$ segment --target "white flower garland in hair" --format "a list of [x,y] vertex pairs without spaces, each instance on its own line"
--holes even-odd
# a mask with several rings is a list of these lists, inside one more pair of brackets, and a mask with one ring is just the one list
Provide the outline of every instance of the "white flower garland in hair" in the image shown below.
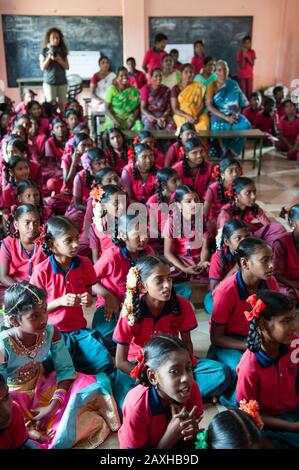
[[218,250],[221,249],[222,234],[223,228],[222,228],[220,229],[219,229],[217,234],[216,237],[216,247]]
[[135,267],[131,267],[129,271],[127,276],[126,287],[126,295],[121,311],[121,317],[127,317],[129,325],[132,326],[134,325],[135,321],[133,309],[133,298],[137,291],[138,284],[140,280],[140,271]]
[[96,228],[99,232],[102,232],[103,230],[102,211],[101,200],[105,192],[104,192],[102,188],[97,188],[96,186],[90,193],[90,195],[93,199],[93,205],[92,203],[93,211],[93,222]]

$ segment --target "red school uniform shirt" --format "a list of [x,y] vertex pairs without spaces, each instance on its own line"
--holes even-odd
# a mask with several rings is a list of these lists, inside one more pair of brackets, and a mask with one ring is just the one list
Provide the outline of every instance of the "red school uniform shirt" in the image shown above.
[[242,111],[244,115],[248,120],[251,123],[252,127],[256,127],[257,116],[260,111],[261,110],[256,110],[252,109],[250,105],[246,107]]
[[277,133],[278,121],[278,115],[276,112],[272,115],[268,116],[264,114],[264,111],[261,111],[257,114],[256,119],[256,128],[261,130],[261,131],[270,133],[270,134],[274,135]]
[[183,161],[180,161],[172,167],[178,172],[181,182],[181,184],[186,185],[193,185],[196,190],[201,200],[203,201],[207,188],[211,178],[212,168],[212,164],[209,162],[205,162],[204,173],[201,173],[199,168],[195,177],[191,176],[184,176],[183,165]]
[[166,153],[165,160],[165,166],[171,166],[180,161],[182,157],[183,152],[179,149],[183,148],[180,142],[175,142],[169,147]]
[[204,64],[205,56],[199,57],[196,55],[195,54],[192,58],[191,63],[193,65],[195,72],[195,74],[199,74],[201,70],[204,66]]
[[[237,207],[231,207],[229,202],[222,209],[218,216],[217,221],[217,229],[221,229],[225,223],[233,219],[242,220],[247,224],[252,234],[264,226],[270,223],[270,221],[267,217],[264,211],[257,205],[255,205],[255,209],[250,207],[247,208],[243,211]],[[253,223],[251,222],[255,220],[259,222]]]
[[280,274],[288,279],[299,281],[299,254],[296,247],[293,232],[287,232],[279,238],[273,242],[274,266],[274,271],[276,274]]
[[159,316],[153,316],[149,310],[144,298],[140,298],[140,308],[143,314],[143,320],[139,323],[135,322],[133,326],[130,326],[126,317],[120,316],[113,334],[113,341],[129,347],[128,356],[128,361],[135,361],[139,350],[144,347],[152,335],[159,333],[167,333],[172,335],[178,337],[180,332],[189,332],[197,327],[197,322],[194,311],[190,302],[186,299],[179,295],[177,296],[180,306],[180,314],[176,315],[172,312],[171,303],[166,302],[162,311]]
[[134,87],[140,90],[147,82],[145,74],[141,71],[136,69],[134,73],[129,72],[128,75],[128,81],[129,85]]
[[48,257],[43,253],[40,245],[34,245],[34,248],[32,252],[26,251],[21,242],[19,238],[15,238],[8,236],[1,242],[0,255],[0,263],[4,263],[9,265],[9,274],[14,280],[19,282],[24,280],[29,281],[31,274],[32,276],[33,268]]
[[[211,319],[213,323],[225,325],[225,335],[236,335],[247,336],[248,334],[250,324],[247,320],[244,314],[244,311],[248,310],[249,306],[246,300],[249,296],[246,286],[243,280],[241,271],[239,271],[221,282],[213,291],[213,309]],[[278,283],[272,275],[267,281],[261,280],[258,289],[267,289],[279,291]]]
[[162,61],[166,53],[164,50],[159,50],[154,47],[148,50],[145,54],[143,61],[143,67],[147,66],[147,71],[149,77],[150,73],[153,68],[162,68]]
[[248,400],[256,400],[259,404],[261,413],[266,415],[275,416],[288,412],[297,410],[299,405],[299,395],[297,387],[299,370],[298,361],[292,360],[292,354],[296,356],[295,350],[298,349],[298,337],[294,337],[290,345],[280,345],[280,353],[278,358],[274,359],[270,357],[262,350],[257,353],[254,353],[248,350],[245,351],[237,368],[238,379],[236,389],[236,396],[238,402],[243,399]]
[[16,186],[11,184],[12,183],[8,183],[5,187],[2,192],[1,204],[2,208],[10,209],[12,206],[17,204],[17,188]]
[[[133,261],[130,256],[126,247],[118,247],[114,245],[107,250],[102,252],[100,259],[96,263],[94,267],[98,282],[109,291],[115,295],[120,302],[122,302],[126,293],[126,278]],[[151,247],[146,246],[144,251],[140,252],[138,258],[148,255],[152,255],[154,253]],[[97,308],[105,304],[105,299],[99,296],[96,304]],[[137,261],[136,257],[135,261]]]
[[179,215],[177,220],[175,212],[174,215],[170,215],[164,224],[160,227],[162,238],[168,238],[172,239],[172,246],[171,250],[173,254],[186,257],[194,258],[194,261],[200,258],[201,252],[200,238],[195,238],[194,233],[198,235],[202,232],[204,236],[205,228],[205,221],[201,227],[201,222],[199,219],[196,227]]
[[155,191],[157,180],[157,176],[151,172],[149,174],[146,181],[142,181],[141,177],[134,179],[133,174],[133,164],[129,162],[129,164],[125,166],[122,172],[121,179],[121,185],[124,189],[130,187],[132,197],[130,197],[138,202],[145,203],[149,198]]
[[[151,448],[155,448],[164,434],[171,419],[171,411],[169,407],[165,408],[162,404],[154,386],[147,387],[142,385],[138,385],[130,390],[125,399],[123,407],[123,423],[118,432],[118,436],[120,444],[120,448],[125,449]],[[201,395],[197,383],[193,381],[190,397],[184,405],[189,413],[195,405],[197,408],[195,416],[198,419],[203,413],[203,408]]]
[[209,217],[207,218],[211,221],[216,221],[219,214],[223,207],[227,204],[227,199],[225,203],[220,202],[217,188],[218,184],[215,182],[208,186],[204,199],[204,201],[209,203],[210,205]]
[[[221,281],[234,266],[235,266],[236,262],[234,256],[230,251],[228,247],[224,247],[224,250],[218,250],[212,255],[210,263],[209,272],[209,280],[216,280]],[[225,268],[223,271],[223,262],[222,255],[225,260]]]
[[5,429],[0,431],[0,449],[20,449],[25,443],[28,440],[29,436],[21,410],[19,406],[16,402],[12,402],[11,420],[9,426]]
[[86,204],[88,199],[89,199],[90,195],[91,188],[88,188],[87,184],[86,183],[86,178],[87,174],[85,170],[80,170],[76,175],[74,179],[73,186],[73,194],[74,198],[77,197],[81,197],[82,199],[82,204]]
[[45,157],[55,158],[56,159],[60,161],[62,157],[64,152],[64,148],[59,147],[54,137],[55,136],[53,136],[48,139],[47,140],[45,144]]
[[120,176],[123,169],[128,163],[127,157],[126,155],[126,160],[123,159],[121,154],[112,150],[109,146],[105,149],[105,153],[107,161],[107,166],[108,166],[114,169]]
[[299,135],[299,115],[296,115],[294,120],[293,121],[289,121],[287,117],[288,116],[283,116],[280,118],[278,128],[281,133],[289,142],[293,144],[296,140],[298,135]]
[[[242,66],[243,52],[241,49],[240,51],[238,51],[236,56],[237,64],[237,75],[239,79],[244,79],[253,78],[253,71],[254,65],[253,65],[249,62],[247,58],[246,58],[244,62],[244,66]],[[252,62],[255,58],[256,60],[256,54],[254,50],[250,49],[247,53]]]
[[[77,256],[72,259],[72,262],[67,271],[63,271],[56,261],[52,254],[49,258],[34,267],[33,273],[29,282],[39,287],[45,289],[47,293],[47,301],[48,303],[69,293],[76,294],[82,294],[86,292],[89,287],[96,283],[96,276],[92,262],[87,257],[81,256]],[[87,323],[84,317],[83,311],[81,306],[76,306],[68,307],[60,306],[53,311],[49,312],[49,322],[57,327],[60,331],[65,332],[73,331],[82,328],[86,328]]]

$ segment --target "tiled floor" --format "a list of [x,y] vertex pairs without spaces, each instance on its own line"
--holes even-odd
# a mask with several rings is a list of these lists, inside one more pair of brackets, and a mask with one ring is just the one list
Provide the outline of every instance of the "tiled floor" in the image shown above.
[[[271,217],[277,218],[282,206],[291,206],[292,204],[299,203],[299,167],[296,162],[287,161],[286,157],[272,149],[265,149],[263,159],[261,175],[257,177],[257,169],[253,170],[251,162],[245,162],[243,166],[245,175],[254,179],[257,189],[257,196],[258,202],[261,206]],[[196,309],[196,315],[198,322],[198,328],[192,332],[192,337],[195,353],[201,357],[205,356],[210,343],[209,336],[209,316],[204,312],[202,308]],[[205,404],[204,407],[205,412],[204,417],[201,423],[204,429],[215,414],[224,409],[222,406],[217,405]],[[102,449],[108,449],[119,448],[117,433],[112,433],[109,437],[100,447]],[[198,286],[193,288],[193,292],[192,301],[197,304],[201,302],[206,288]],[[86,313],[89,324],[95,307],[91,307]],[[245,157],[248,158],[251,156],[251,151],[247,151]],[[299,314],[298,316],[298,332],[299,330]],[[280,222],[287,223],[279,219]]]

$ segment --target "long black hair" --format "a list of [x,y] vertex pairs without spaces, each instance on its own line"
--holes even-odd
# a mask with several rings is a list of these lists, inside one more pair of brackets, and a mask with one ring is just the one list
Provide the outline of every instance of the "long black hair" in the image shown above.
[[[188,163],[188,159],[187,155],[196,147],[205,148],[205,147],[202,141],[197,137],[192,137],[194,138],[188,139],[185,143],[184,147],[185,153],[182,158],[183,166],[183,177],[187,177],[191,176],[190,168]],[[202,174],[206,173],[206,163],[204,158],[199,167],[199,173]]]
[[[233,180],[232,185],[233,195],[229,198],[230,206],[233,210],[233,215],[237,215],[238,211],[236,203],[235,198],[246,186],[253,185],[255,188],[255,184],[254,181],[250,178],[242,176],[240,176]],[[249,212],[253,215],[256,215],[258,212],[258,206],[259,205],[255,204],[253,206],[246,209]]]
[[250,259],[250,257],[256,253],[259,249],[264,248],[270,247],[265,241],[259,238],[255,237],[247,237],[239,243],[238,247],[235,253],[235,257],[237,261],[239,267],[241,267],[241,259],[243,258]]
[[154,369],[152,370],[156,371],[167,361],[170,354],[181,350],[189,353],[188,349],[186,345],[180,338],[173,336],[169,334],[158,334],[153,336],[146,344],[144,348],[144,364],[143,368],[139,372],[138,379],[142,385],[147,386],[151,386],[147,376],[147,368]]
[[179,176],[176,170],[172,168],[168,167],[167,168],[163,168],[158,171],[157,174],[157,187],[158,203],[160,204],[164,202],[163,191],[167,185],[167,183],[171,178],[176,177],[179,179]]
[[[154,154],[152,149],[149,145],[140,143],[140,144],[135,145],[133,148],[134,152],[133,165],[133,178],[136,180],[141,179],[141,175],[138,168],[136,160],[141,153],[146,150],[150,151]],[[154,163],[151,169],[151,173],[156,176],[157,170],[155,164]]]
[[241,167],[240,163],[238,160],[231,158],[225,158],[220,162],[219,166],[219,170],[217,173],[217,167],[213,170],[216,174],[217,193],[219,201],[223,204],[229,202],[229,199],[225,194],[224,186],[221,174],[225,172],[227,168],[228,168],[232,165],[237,165],[240,169]]
[[[169,266],[167,260],[162,256],[158,256],[150,255],[142,258],[136,262],[136,267],[139,272],[139,277],[141,284],[146,281],[153,271],[157,266]],[[141,289],[140,283],[137,283],[137,287],[133,295],[133,312],[134,318],[137,323],[141,323],[144,318],[144,314],[145,302],[144,297],[140,299]],[[172,313],[175,315],[180,315],[181,311],[180,304],[177,295],[175,291],[174,286],[172,286],[171,297],[168,303],[170,304]]]
[[227,257],[225,255],[225,240],[229,240],[229,239],[233,234],[236,231],[240,229],[247,229],[249,233],[249,229],[248,226],[244,221],[237,219],[233,219],[231,220],[226,222],[223,227],[222,232],[220,246],[221,253],[220,254],[222,265],[221,275],[223,276],[224,275],[226,271],[226,267],[228,263]]
[[123,140],[123,145],[121,151],[121,160],[126,163],[128,162],[128,147],[126,138],[124,134],[121,130],[122,129],[114,127],[107,130],[106,146],[109,150],[109,152],[111,156],[111,164],[113,168],[116,164],[116,161],[117,155],[113,147],[110,142],[110,137],[112,133],[115,133],[121,135]]
[[14,169],[18,163],[22,162],[26,163],[30,171],[29,163],[28,159],[26,157],[20,156],[12,156],[9,160],[8,162],[4,162],[4,168],[5,178],[7,182],[14,186],[16,184],[14,176],[11,173]]
[[[294,303],[291,298],[279,292],[270,290],[258,290],[256,295],[258,300],[259,299],[265,304],[265,308],[261,310],[259,314],[261,318],[269,322],[273,317],[280,316],[287,312],[291,312],[294,308]],[[254,317],[250,324],[249,331],[247,339],[247,348],[252,352],[256,353],[261,349],[262,343],[262,338],[258,328],[259,320],[257,317]]]
[[[86,153],[89,159],[91,165],[101,160],[106,160],[106,156],[104,151],[100,148],[91,148],[86,151]],[[85,181],[87,188],[91,189],[95,180],[95,176],[90,172],[89,171],[85,171]]]
[[14,212],[14,213],[10,215],[7,221],[6,232],[13,238],[19,238],[19,234],[18,230],[15,229],[14,225],[14,221],[18,221],[21,216],[25,214],[34,213],[39,216],[40,222],[41,220],[41,216],[39,211],[37,207],[31,204],[23,204],[19,206],[18,206]]
[[49,241],[54,241],[61,237],[69,230],[74,229],[78,231],[78,229],[74,222],[70,219],[66,217],[62,216],[51,216],[48,220],[46,226],[46,235],[44,240],[42,244],[41,244],[43,252],[48,256],[52,256],[53,252],[49,245]]

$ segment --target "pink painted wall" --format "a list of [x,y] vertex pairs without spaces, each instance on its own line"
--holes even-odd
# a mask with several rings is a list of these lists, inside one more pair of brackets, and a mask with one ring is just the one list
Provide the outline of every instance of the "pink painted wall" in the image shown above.
[[[298,28],[299,20],[299,13],[298,0],[209,0],[162,0],[86,0],[82,3],[71,0],[52,0],[48,3],[37,0],[0,0],[0,14],[31,15],[112,16],[123,16],[123,22],[124,38],[123,43],[124,57],[131,55],[136,57],[139,67],[145,51],[148,46],[148,17],[154,16],[253,16],[253,46],[257,54],[257,59],[255,69],[255,87],[260,87],[282,82],[289,86],[292,79],[299,78]],[[3,40],[2,21],[0,21],[0,77],[6,85],[6,69]],[[18,89],[10,88],[5,91],[13,99],[18,100]],[[85,90],[82,96],[87,95]]]

